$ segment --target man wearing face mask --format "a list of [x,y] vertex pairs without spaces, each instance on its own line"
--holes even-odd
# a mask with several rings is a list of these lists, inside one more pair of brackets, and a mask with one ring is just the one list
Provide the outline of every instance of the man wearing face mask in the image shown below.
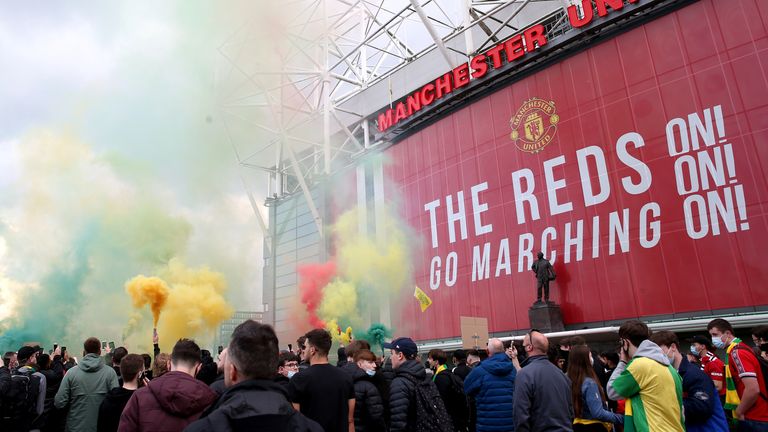
[[710,339],[703,336],[694,336],[691,351],[696,353],[700,357],[704,372],[710,377],[714,385],[717,390],[722,403],[725,403],[726,388],[725,383],[725,364],[712,352],[716,349],[712,345]]
[[352,375],[354,383],[355,402],[354,415],[355,432],[380,432],[386,430],[384,419],[384,407],[381,395],[373,381],[376,371],[376,356],[369,349],[356,349],[351,361],[346,364],[344,370]]
[[148,386],[136,390],[131,397],[122,414],[118,430],[120,432],[145,431],[180,431],[199,418],[206,409],[215,402],[218,396],[209,386],[194,378],[202,365],[202,356],[200,348],[194,341],[187,339],[180,339],[173,348],[170,361],[170,371],[160,377],[153,379]]
[[290,351],[282,351],[279,356],[277,375],[274,381],[278,383],[288,390],[289,383],[291,378],[298,373],[299,369],[298,366],[300,359],[297,355]]
[[677,369],[682,379],[682,386],[684,395],[683,402],[685,417],[686,432],[728,432],[728,424],[714,385],[709,377],[695,365],[690,363],[680,351],[680,345],[677,336],[672,331],[659,331],[653,333],[650,340],[658,345],[667,356],[673,367]]
[[768,325],[762,325],[751,329],[752,337],[756,347],[760,350],[760,355],[764,360],[768,361]]
[[727,410],[733,410],[733,417],[739,421],[739,431],[768,431],[768,393],[765,386],[765,380],[758,360],[751,348],[734,335],[734,331],[730,323],[723,319],[715,319],[710,322],[707,328],[714,346],[719,349],[723,349],[727,352],[725,369],[726,377],[726,403],[724,407]]
[[608,397],[613,400],[626,399],[624,424],[626,429],[637,431],[648,431],[683,432],[682,382],[680,376],[660,347],[648,339],[650,334],[648,326],[639,321],[633,320],[623,323],[619,330],[619,336],[621,348],[619,364],[609,379],[608,388]]

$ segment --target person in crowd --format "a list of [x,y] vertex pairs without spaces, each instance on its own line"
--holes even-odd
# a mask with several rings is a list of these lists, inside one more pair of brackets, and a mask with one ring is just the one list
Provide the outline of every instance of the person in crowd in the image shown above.
[[660,347],[682,378],[683,402],[685,427],[687,432],[728,432],[728,425],[722,405],[719,401],[715,387],[711,379],[698,367],[690,363],[680,350],[680,345],[677,335],[670,331],[655,331],[650,339],[654,343]]
[[144,368],[143,375],[146,380],[150,381],[154,378],[152,368],[152,357],[147,353],[143,353],[145,354],[141,354],[144,364]]
[[45,424],[47,414],[45,402],[47,384],[45,375],[41,373],[38,358],[40,351],[39,347],[24,346],[17,351],[18,368],[10,371],[11,379],[7,393],[0,404],[4,410],[3,417],[0,421],[1,430],[22,431],[37,430]]
[[224,378],[224,373],[226,358],[227,358],[228,348],[223,348],[219,355],[219,360],[217,364],[217,370],[218,374],[215,381],[209,387],[216,392],[220,396],[225,392],[226,388]]
[[573,431],[572,425],[574,417],[573,404],[571,397],[571,382],[564,373],[548,360],[549,342],[545,336],[533,328],[523,339],[523,347],[528,355],[516,377],[513,406],[514,430],[518,432],[533,431]]
[[295,409],[321,425],[326,432],[352,432],[354,428],[354,417],[355,395],[352,377],[346,372],[337,367],[329,364],[328,356],[332,343],[331,334],[323,329],[314,329],[306,334],[304,358],[311,366],[305,370],[301,371],[292,378],[289,383],[289,397]]
[[724,405],[726,392],[725,379],[725,363],[714,354],[715,349],[712,345],[711,340],[707,337],[699,335],[693,338],[691,349],[697,353],[705,373],[709,376],[718,392],[720,400]]
[[282,351],[279,356],[277,374],[275,381],[283,386],[287,391],[290,380],[298,371],[298,364],[300,360],[296,354],[290,351]]
[[0,358],[0,398],[4,397],[7,393],[8,390],[11,384],[11,377],[10,370],[5,363],[6,358],[5,356],[2,358]]
[[157,378],[164,375],[169,371],[170,355],[167,353],[160,353],[155,357],[155,361],[152,370],[153,379]]
[[202,363],[199,371],[196,378],[204,383],[209,386],[214,382],[217,376],[217,366],[209,350],[202,350],[201,353]]
[[354,362],[354,357],[358,351],[371,349],[369,342],[365,340],[359,339],[361,340],[354,340],[344,348],[344,353],[339,355],[343,355],[347,360],[347,365]]
[[[381,395],[373,381],[376,374],[376,357],[369,349],[355,349],[352,360],[345,365],[344,370],[352,375],[354,386],[355,397],[354,418],[355,432],[378,432],[386,430],[384,419],[384,407]],[[354,366],[353,370],[350,365]]]
[[124,347],[120,346],[122,347],[118,347],[111,351],[111,364],[117,375],[120,386],[123,382],[120,373],[120,364],[123,358],[128,354],[128,350]]
[[144,358],[140,355],[136,354],[128,354],[121,359],[120,366],[120,372],[123,379],[123,385],[110,390],[102,402],[98,411],[97,432],[117,432],[121,415],[130,398],[139,386],[145,366]]
[[297,354],[301,360],[299,364],[299,372],[309,368],[310,364],[305,360],[306,342],[306,336],[302,334],[297,340]]
[[46,425],[50,423],[51,417],[55,409],[54,404],[54,399],[63,378],[63,374],[59,374],[52,369],[53,360],[51,358],[49,354],[40,354],[37,359],[38,371],[45,377],[46,387],[44,399],[44,421]]
[[233,332],[229,347],[221,353],[227,353],[220,361],[224,368],[224,381],[227,389],[209,414],[188,426],[184,431],[191,432],[237,432],[260,431],[311,432],[323,432],[322,426],[296,411],[289,401],[287,391],[279,384],[274,382],[273,377],[277,369],[279,344],[277,336],[271,326],[248,320],[237,326]]
[[685,355],[689,363],[703,371],[703,367],[702,367],[698,353],[694,353],[689,350],[689,351],[685,353]]
[[649,340],[650,333],[646,324],[632,319],[620,325],[619,334],[621,347],[619,364],[609,380],[608,397],[614,400],[627,399],[627,404],[630,408],[625,409],[625,426],[630,424],[637,431],[653,431],[658,430],[683,432],[682,382],[680,377],[660,347]]
[[458,349],[452,353],[452,362],[455,366],[452,370],[452,372],[463,380],[468,376],[472,369],[467,365],[467,354],[465,350],[461,349]]
[[[610,375],[606,373],[606,365],[601,361],[599,357],[590,352],[590,359],[594,372],[598,379],[598,384],[604,388],[607,386]],[[568,339],[569,346],[568,347],[568,353],[569,353],[572,348],[578,346],[587,346],[588,350],[589,347],[584,338],[580,336],[574,336]],[[567,354],[568,363],[569,361],[569,354]]]
[[8,370],[14,370],[18,368],[19,366],[17,357],[17,353],[13,351],[7,351],[3,356],[3,361],[5,365],[10,369]]
[[724,408],[728,410],[733,410],[733,418],[739,422],[739,430],[750,431],[763,431],[768,430],[768,392],[762,370],[758,359],[750,347],[736,337],[733,329],[730,323],[723,319],[715,319],[709,322],[707,329],[716,348],[725,350],[726,354],[725,372],[726,382],[726,402]]
[[428,354],[428,361],[433,374],[430,379],[434,382],[442,399],[446,409],[450,416],[455,430],[458,431],[466,431],[468,426],[468,407],[467,398],[465,394],[463,380],[459,377],[455,376],[447,367],[447,355],[443,350],[437,349],[433,349]]
[[69,409],[66,420],[66,432],[89,432],[96,431],[99,408],[107,393],[112,389],[119,386],[117,375],[112,367],[107,366],[101,356],[101,342],[96,337],[90,337],[84,341],[84,355],[79,364],[68,370],[55,397],[54,404],[57,409]]
[[[489,357],[472,370],[464,382],[464,390],[467,395],[474,398],[476,409],[475,425],[478,432],[495,431],[511,431],[515,422],[513,417],[515,384],[517,369],[508,356],[501,340],[497,339],[491,339],[488,344]],[[466,416],[463,412],[459,414]]]
[[[392,366],[395,372],[395,377],[392,381],[390,388],[389,402],[390,412],[390,432],[412,431],[416,426],[415,400],[416,394],[416,385],[425,382],[429,385],[435,386],[431,381],[426,381],[426,372],[422,364],[418,359],[418,348],[414,341],[407,337],[399,337],[388,343],[381,344],[383,348],[390,349]],[[433,392],[438,393],[435,387]],[[425,419],[429,421],[434,419]]]
[[482,359],[481,360],[480,352],[477,350],[471,350],[467,352],[467,366],[471,369],[475,367],[480,363]]
[[760,352],[760,356],[765,360],[768,361],[768,325],[763,325],[753,328],[751,332],[754,344]]
[[143,431],[180,431],[199,417],[218,398],[217,394],[204,383],[194,378],[201,367],[202,357],[200,347],[191,339],[180,339],[173,348],[170,359],[170,371],[152,380],[148,386],[136,390],[129,400],[121,416],[118,430],[122,432]]
[[593,364],[592,354],[586,345],[576,345],[569,348],[569,364],[567,375],[571,382],[571,393],[575,418],[573,428],[574,432],[604,432],[611,429],[613,424],[623,424],[623,416],[609,411],[605,392],[594,369]]

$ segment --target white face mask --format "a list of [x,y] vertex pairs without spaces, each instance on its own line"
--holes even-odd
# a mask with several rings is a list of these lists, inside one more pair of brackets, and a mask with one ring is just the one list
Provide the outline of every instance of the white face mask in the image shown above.
[[293,370],[287,372],[287,376],[290,380],[297,372],[295,371],[291,371]]
[[374,376],[376,372],[375,370],[367,370],[365,371],[368,376]]

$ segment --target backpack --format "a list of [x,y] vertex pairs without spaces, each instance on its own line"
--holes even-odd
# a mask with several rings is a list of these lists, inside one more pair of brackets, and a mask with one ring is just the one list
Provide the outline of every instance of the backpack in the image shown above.
[[450,380],[450,392],[448,398],[445,402],[444,400],[446,409],[450,412],[455,427],[461,427],[462,420],[465,423],[469,416],[469,405],[463,386],[463,380],[457,375],[447,370],[441,373],[446,373]]
[[419,432],[445,432],[454,430],[452,420],[446,409],[442,399],[435,385],[432,381],[420,381],[410,376],[407,378],[415,384],[413,401],[414,405],[415,419],[414,431]]
[[[768,362],[762,356],[756,355],[756,357],[761,370],[764,388],[768,389]],[[753,355],[755,354],[751,349],[745,348],[737,344],[733,349],[738,349],[748,351]],[[766,401],[768,401],[768,397],[760,390],[759,395]]]
[[34,376],[34,370],[30,368],[21,368],[12,371],[11,376],[11,384],[6,393],[2,398],[2,404],[0,404],[0,424],[4,425],[4,430],[29,430],[34,421],[37,417],[37,400],[40,390],[40,386],[41,380],[39,376]]

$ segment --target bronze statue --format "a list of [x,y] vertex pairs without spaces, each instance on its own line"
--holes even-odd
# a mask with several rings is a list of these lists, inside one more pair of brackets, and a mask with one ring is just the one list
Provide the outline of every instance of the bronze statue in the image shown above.
[[538,260],[533,263],[530,269],[535,273],[537,281],[537,298],[536,303],[541,303],[542,297],[542,287],[544,290],[544,301],[549,303],[549,282],[555,279],[556,275],[550,262],[544,258],[543,252],[538,252],[537,256]]

